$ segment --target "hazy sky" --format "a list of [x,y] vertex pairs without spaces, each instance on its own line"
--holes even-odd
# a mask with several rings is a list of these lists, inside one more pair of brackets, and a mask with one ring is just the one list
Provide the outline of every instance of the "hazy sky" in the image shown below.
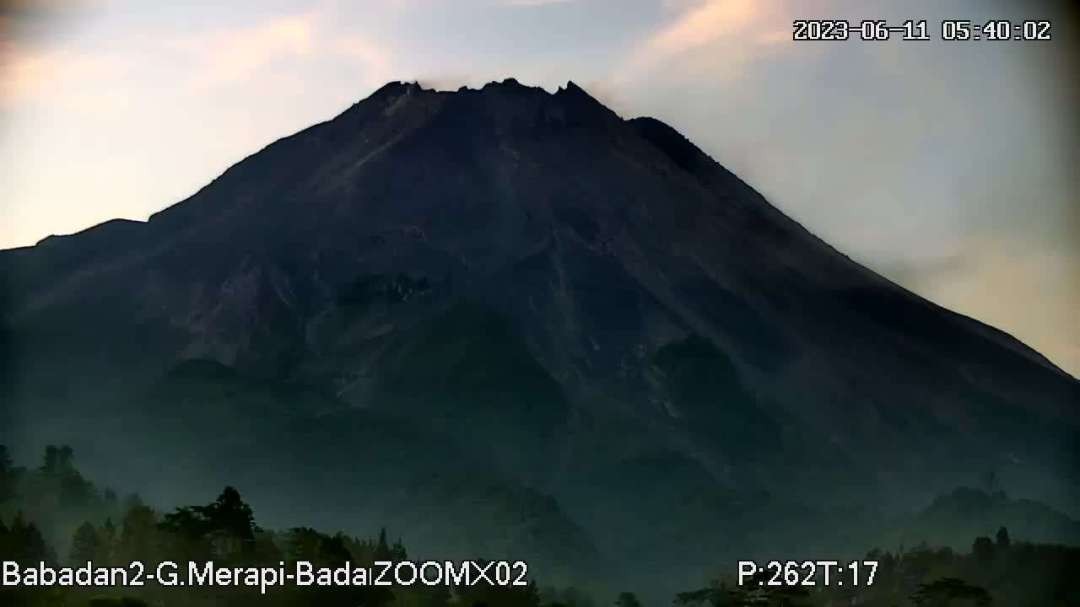
[[[926,297],[1015,334],[1074,375],[1080,375],[1080,236],[1077,21],[1073,16],[1033,2],[812,0],[458,0],[175,2],[109,0],[0,2],[0,167],[0,248],[32,244],[49,234],[73,232],[112,217],[142,218],[191,194],[234,162],[282,136],[331,117],[388,80],[412,80],[446,89],[510,76],[551,90],[573,79],[624,116],[653,115],[670,123],[812,230],[855,258]],[[792,42],[792,21],[806,17],[929,19],[933,42]],[[939,21],[943,18],[1051,18],[1054,42],[938,42]]]

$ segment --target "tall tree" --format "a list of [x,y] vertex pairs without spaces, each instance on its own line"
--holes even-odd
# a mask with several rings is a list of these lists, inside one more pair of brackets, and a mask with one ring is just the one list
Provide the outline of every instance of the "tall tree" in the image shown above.
[[57,449],[57,459],[56,463],[58,470],[63,473],[67,473],[74,470],[74,466],[73,459],[74,455],[72,447],[67,445],[63,445]]
[[8,449],[5,445],[0,444],[0,504],[14,497],[15,491],[15,479],[16,473]]
[[161,544],[157,529],[157,514],[150,508],[143,505],[136,505],[129,509],[125,515],[121,525],[120,540],[117,550],[119,558],[122,562],[126,560],[150,560],[157,552],[157,547]]
[[392,558],[392,553],[388,543],[386,528],[381,528],[379,533],[376,547],[374,553],[375,560],[384,560]]
[[4,556],[9,559],[24,563],[37,563],[43,561],[53,561],[52,555],[40,531],[34,523],[25,521],[21,513],[17,513],[8,531],[8,548],[10,552]]
[[118,540],[116,527],[113,523],[111,518],[107,518],[104,523],[99,533],[100,552],[97,558],[105,564],[112,565],[116,554]]
[[89,522],[85,522],[79,526],[73,536],[70,554],[70,559],[73,564],[77,565],[88,562],[99,560],[102,550],[102,541],[100,535],[93,525]]
[[42,467],[41,470],[44,474],[49,475],[55,474],[58,468],[59,454],[59,449],[54,445],[47,445],[45,449]]
[[999,549],[1008,549],[1011,544],[1010,536],[1006,527],[1003,526],[999,528],[996,534],[996,544]]
[[924,606],[928,607],[950,605],[954,601],[968,601],[976,607],[987,607],[993,602],[990,595],[985,589],[970,584],[963,580],[956,578],[943,578],[927,584],[921,584],[918,589],[910,598],[915,605],[920,607]]
[[992,560],[995,551],[993,542],[989,537],[981,536],[974,540],[972,548],[972,555],[976,560],[984,563]]
[[250,506],[244,502],[237,490],[231,486],[225,488],[215,501],[205,506],[191,506],[178,508],[173,512],[166,515],[159,527],[181,538],[189,550],[210,551],[222,557],[242,552],[249,555],[255,548],[255,533],[260,530],[254,522],[254,515]]
[[10,540],[10,531],[4,523],[2,519],[0,519],[0,555],[6,555],[11,553],[11,550],[9,546]]
[[227,486],[216,501],[206,506],[197,508],[198,512],[204,516],[213,530],[222,532],[244,541],[253,542],[255,533],[257,529],[252,508],[243,501],[237,489]]

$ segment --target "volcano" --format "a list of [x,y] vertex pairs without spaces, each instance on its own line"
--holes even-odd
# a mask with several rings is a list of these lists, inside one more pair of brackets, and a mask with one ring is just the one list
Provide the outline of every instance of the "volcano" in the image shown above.
[[236,484],[268,524],[308,523],[357,531],[387,526],[424,555],[530,559],[542,580],[570,580],[613,572],[652,576],[677,589],[699,582],[725,558],[771,553],[808,558],[871,534],[879,522],[992,472],[1010,492],[1059,504],[1080,503],[1080,383],[1009,335],[920,298],[856,263],[807,231],[668,125],[651,118],[622,119],[572,82],[554,94],[510,80],[450,92],[391,82],[331,120],[279,140],[235,165],[192,196],[140,222],[120,220],[0,253],[3,282],[2,441],[30,451],[47,442],[70,442],[92,475],[155,500],[177,500]]

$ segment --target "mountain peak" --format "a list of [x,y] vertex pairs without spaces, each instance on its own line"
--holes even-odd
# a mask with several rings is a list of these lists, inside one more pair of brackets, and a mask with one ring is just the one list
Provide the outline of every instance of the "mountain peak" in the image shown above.
[[507,77],[500,82],[496,81],[491,81],[484,85],[484,89],[491,87],[516,87],[527,88],[515,78],[511,77]]
[[452,95],[460,93],[494,91],[503,90],[543,91],[549,96],[558,97],[582,97],[603,105],[584,89],[572,80],[568,80],[566,85],[558,87],[554,93],[549,93],[542,87],[525,84],[514,77],[507,77],[501,80],[490,80],[478,88],[473,88],[468,85],[463,85],[452,91],[442,91],[436,88],[425,87],[417,81],[404,81],[398,80],[390,81],[381,86],[369,96],[373,98],[404,93],[412,91],[423,92],[439,92]]
[[416,82],[394,81],[389,81],[373,92],[371,96],[380,96],[386,94],[400,93],[410,88],[419,86]]

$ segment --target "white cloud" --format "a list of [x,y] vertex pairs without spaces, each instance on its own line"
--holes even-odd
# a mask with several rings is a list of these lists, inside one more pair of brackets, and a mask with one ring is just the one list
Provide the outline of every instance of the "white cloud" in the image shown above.
[[669,9],[676,15],[670,22],[659,28],[632,53],[617,70],[614,81],[623,82],[646,78],[656,70],[683,72],[708,72],[712,78],[736,79],[747,65],[766,52],[775,52],[778,47],[791,42],[790,21],[786,21],[778,0],[705,0],[694,4],[682,2],[669,3]]
[[99,99],[106,93],[100,84],[116,79],[127,66],[127,62],[113,54],[87,54],[68,49],[34,49],[11,46],[2,56],[0,63],[0,107],[11,109],[18,105],[38,102],[46,98],[51,98],[69,107]]
[[227,28],[198,33],[169,41],[166,44],[190,56],[196,63],[192,76],[195,86],[200,88],[249,78],[276,60],[289,57],[300,57],[311,55],[314,49],[317,13],[311,12],[275,18],[249,27]]

